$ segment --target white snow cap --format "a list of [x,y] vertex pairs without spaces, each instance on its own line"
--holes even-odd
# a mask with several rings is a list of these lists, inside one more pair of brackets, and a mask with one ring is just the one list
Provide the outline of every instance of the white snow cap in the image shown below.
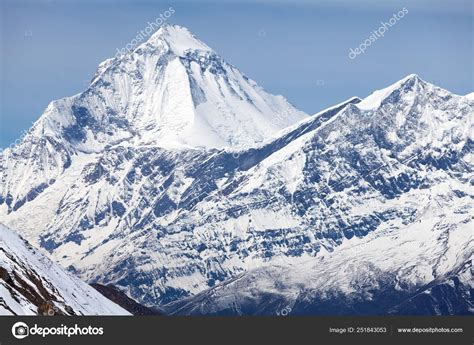
[[465,97],[469,99],[470,100],[474,100],[474,92],[472,92],[470,93],[465,95]]
[[170,50],[174,52],[178,56],[184,56],[187,50],[197,50],[211,53],[212,49],[192,34],[187,28],[177,25],[173,25],[165,23],[153,34],[145,44],[153,44],[158,41],[165,42],[169,46]]
[[[193,35],[188,29],[177,25],[166,24],[161,27],[145,42],[140,45],[132,52],[124,55],[117,59],[107,60],[101,63],[88,93],[78,98],[76,107],[84,107],[95,117],[101,119],[105,111],[99,109],[111,108],[115,113],[126,119],[132,130],[128,133],[120,133],[124,128],[120,128],[112,135],[104,136],[102,141],[122,142],[125,137],[135,145],[156,145],[169,148],[185,147],[238,147],[250,145],[270,137],[278,131],[309,116],[291,105],[284,97],[271,95],[231,65],[227,63],[212,49]],[[104,147],[104,143],[100,142],[94,147]],[[86,143],[87,149],[90,150],[91,143]],[[111,129],[107,127],[107,133],[113,133]]]
[[411,74],[387,87],[383,89],[377,90],[357,104],[357,107],[362,110],[371,110],[379,107],[384,99],[388,97],[393,91],[399,88],[408,81],[413,80],[416,82],[421,81],[421,78],[416,74]]

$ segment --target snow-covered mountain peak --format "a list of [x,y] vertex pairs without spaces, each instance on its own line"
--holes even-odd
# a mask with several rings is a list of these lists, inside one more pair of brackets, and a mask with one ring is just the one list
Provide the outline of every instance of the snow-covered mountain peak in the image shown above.
[[377,128],[377,136],[383,136],[386,143],[399,144],[401,139],[405,144],[415,143],[427,147],[437,147],[442,153],[454,146],[464,145],[465,141],[468,137],[474,116],[472,103],[468,97],[456,95],[442,88],[425,81],[415,74],[412,74],[386,88],[376,91],[356,105],[351,105],[354,114],[362,113],[364,120],[357,123],[361,125],[367,122],[371,124],[371,128]]
[[8,212],[21,207],[37,193],[41,193],[69,168],[78,172],[97,155],[117,146],[133,148],[154,147],[170,149],[189,149],[242,148],[261,142],[283,129],[309,116],[296,109],[283,97],[270,94],[194,37],[187,29],[177,26],[165,26],[146,42],[133,51],[120,57],[106,60],[100,64],[91,84],[84,92],[51,102],[42,115],[19,144],[10,150],[5,150],[0,158],[0,171],[4,174],[0,186],[0,206],[3,199],[8,200]]
[[164,147],[206,147],[245,146],[261,141],[280,130],[306,117],[304,113],[296,109],[282,97],[269,94],[231,65],[227,63],[214,51],[198,39],[186,28],[175,25],[165,25],[152,35],[149,40],[123,56],[106,60],[100,64],[90,86],[80,94],[52,102],[43,115],[48,120],[40,122],[48,125],[46,129],[38,126],[36,133],[53,136],[59,141],[66,142],[81,152],[99,152],[109,145],[126,142],[134,146],[153,145]]
[[211,48],[194,36],[187,28],[177,25],[164,24],[162,27],[155,32],[143,46],[158,45],[164,42],[174,54],[181,57],[185,56],[187,51],[192,50],[204,52],[214,52]]
[[358,108],[362,110],[372,110],[377,108],[381,106],[385,100],[391,96],[395,91],[399,90],[405,92],[416,91],[419,84],[426,85],[427,83],[421,79],[417,74],[411,74],[385,88],[375,91],[370,95],[365,98],[359,103],[357,105]]

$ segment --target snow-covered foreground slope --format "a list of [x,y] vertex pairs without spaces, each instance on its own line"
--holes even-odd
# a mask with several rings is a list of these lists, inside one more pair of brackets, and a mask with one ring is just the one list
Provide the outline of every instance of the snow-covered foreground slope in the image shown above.
[[90,286],[65,271],[34,249],[30,245],[11,230],[0,224],[0,315],[130,315],[127,311],[110,301]]

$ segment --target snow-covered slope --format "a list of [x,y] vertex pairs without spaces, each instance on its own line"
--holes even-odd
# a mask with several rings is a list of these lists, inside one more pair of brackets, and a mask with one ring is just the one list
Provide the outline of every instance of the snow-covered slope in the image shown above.
[[[106,263],[117,275],[117,285],[123,287],[127,285],[126,281],[140,281],[142,272],[136,270],[134,261],[127,264],[122,261],[142,260],[139,256],[154,257],[147,267],[151,269],[149,287],[142,291],[165,301],[172,298],[175,290],[186,292],[190,285],[195,292],[205,288],[213,281],[204,270],[187,277],[184,272],[197,263],[201,266],[199,238],[195,238],[188,244],[182,242],[182,235],[188,232],[185,225],[185,233],[173,235],[174,230],[166,228],[180,212],[187,213],[198,203],[221,182],[233,174],[235,170],[246,169],[285,146],[293,140],[313,130],[329,119],[348,104],[359,100],[351,100],[312,117],[310,121],[305,120],[298,126],[286,132],[280,137],[257,148],[237,151],[233,149],[216,150],[171,150],[158,147],[135,148],[119,145],[100,155],[80,155],[77,160],[91,159],[89,164],[79,170],[74,164],[54,184],[20,208],[6,215],[10,225],[27,226],[21,232],[37,245],[51,251],[52,257],[64,266],[76,271],[86,280],[110,283],[116,279],[111,277],[104,280],[100,275],[106,272],[93,267]],[[161,236],[169,231],[169,238],[163,243],[168,248],[161,248]],[[114,264],[131,266],[123,270],[114,268]],[[130,288],[131,297],[137,298],[137,291]],[[40,225],[46,226],[47,231],[38,231]],[[138,297],[151,305],[148,298]],[[203,221],[202,216],[197,216],[199,224]],[[244,262],[234,269],[240,271]],[[162,272],[171,272],[161,277]],[[186,281],[196,279],[192,284]],[[177,223],[172,228],[182,226]],[[170,283],[163,285],[165,279]]]
[[[472,261],[474,253],[472,161],[474,104],[466,97],[456,96],[425,82],[415,75],[411,75],[389,87],[374,93],[357,104],[348,106],[308,137],[301,137],[245,173],[228,195],[246,199],[247,214],[266,211],[265,219],[251,217],[249,228],[264,234],[264,254],[270,260],[231,278],[204,292],[168,304],[164,309],[173,314],[265,314],[272,315],[307,314],[474,314],[472,295],[474,290]],[[247,200],[251,197],[256,199],[262,194],[256,210]],[[303,254],[317,252],[310,259]],[[271,201],[279,193],[282,200]]]
[[90,286],[65,271],[34,249],[30,245],[11,230],[0,224],[0,315],[130,315],[127,311],[110,301]]
[[[397,277],[400,307],[418,291],[445,291],[452,278],[467,275],[461,266],[469,261],[472,234],[464,229],[472,227],[472,164],[474,103],[469,96],[457,96],[411,75],[363,99],[353,98],[310,117],[294,109],[282,98],[267,94],[182,27],[165,26],[128,56],[102,62],[88,90],[78,95],[53,102],[20,144],[2,155],[0,165],[0,218],[34,244],[47,251],[52,259],[89,282],[115,285],[140,302],[149,306],[164,306],[183,297],[189,298],[217,285],[235,289],[232,280],[244,274],[259,293],[274,280],[272,271],[284,271],[298,263],[309,273],[291,277],[290,295],[300,297],[302,287],[355,299],[370,296],[370,290],[380,291],[386,276]],[[362,283],[349,273],[340,284],[347,294],[339,294],[338,269],[344,262],[363,259],[344,250],[350,244],[360,246],[368,254],[358,265],[367,283],[358,295],[349,293]],[[218,310],[223,310],[218,292],[215,299],[208,302]],[[392,254],[397,247],[405,248],[413,256]],[[333,269],[334,279],[324,279],[326,285],[318,285],[322,275],[328,275]],[[268,280],[250,278],[268,269]],[[439,299],[426,308],[442,308]],[[313,266],[321,258],[325,269]],[[195,312],[180,305],[183,311]]]
[[[197,295],[170,303],[165,308],[170,314],[200,315],[221,314],[254,315],[325,315],[392,314],[425,315],[457,315],[474,314],[474,303],[471,296],[474,289],[474,269],[472,265],[474,246],[471,217],[465,210],[469,205],[468,199],[454,207],[447,207],[447,200],[442,197],[439,189],[433,196],[434,201],[444,202],[444,209],[430,205],[412,223],[395,218],[381,225],[377,230],[362,238],[353,237],[331,251],[321,251],[315,258],[294,260],[276,265],[270,263],[244,273]],[[428,192],[421,195],[413,191],[399,200],[409,208],[429,197]]]

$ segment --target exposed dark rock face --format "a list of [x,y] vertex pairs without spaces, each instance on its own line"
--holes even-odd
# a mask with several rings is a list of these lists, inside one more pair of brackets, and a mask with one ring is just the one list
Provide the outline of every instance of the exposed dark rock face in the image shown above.
[[112,285],[103,285],[95,283],[89,284],[106,297],[134,315],[158,315],[161,313],[159,312],[144,306],[138,303],[129,297],[121,291],[116,287]]
[[129,315],[127,311],[106,298],[94,289],[74,276],[64,270],[45,257],[36,249],[8,228],[0,224],[0,315],[42,315],[46,316],[63,315]]
[[[21,275],[19,271],[8,272],[6,268],[0,266],[0,279],[4,281],[4,287],[9,290],[13,297],[20,295],[24,297],[35,306],[37,307],[37,315],[64,315],[64,312],[54,306],[53,301],[57,301],[56,296],[44,287],[41,277],[33,269],[29,268],[23,263],[19,262],[14,256],[6,252],[3,247],[0,249],[7,257],[18,265],[21,269]],[[28,279],[26,280],[20,276],[25,275]]]

